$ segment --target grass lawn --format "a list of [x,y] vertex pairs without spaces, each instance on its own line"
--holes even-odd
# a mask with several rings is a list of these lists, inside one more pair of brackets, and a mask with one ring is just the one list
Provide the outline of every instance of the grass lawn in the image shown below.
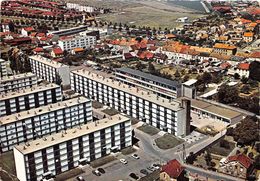
[[210,153],[211,153],[223,156],[228,156],[228,155],[235,147],[235,143],[229,142],[229,144],[230,148],[228,149],[220,146],[220,140],[217,142],[209,148]]
[[76,168],[71,170],[70,170],[61,174],[56,176],[55,181],[63,181],[76,176],[82,173],[84,173],[84,171],[78,168]]
[[[1,171],[0,174],[0,176],[4,181],[6,177],[7,178],[9,178],[8,180],[12,180],[12,179],[8,177],[10,177],[10,175],[11,175],[16,175],[15,163],[14,160],[13,151],[9,151],[9,152],[4,153],[0,155],[0,167],[2,167],[2,169],[9,173],[9,174],[11,174],[9,175],[5,173]],[[19,180],[14,176],[13,176],[13,180],[17,180]]]
[[174,147],[184,142],[184,141],[178,138],[173,136],[174,135],[166,134],[165,135],[156,139],[155,140],[156,145],[161,149],[169,149]]
[[101,112],[105,112],[103,113],[110,115],[111,116],[115,115],[119,113],[116,109],[112,108],[108,108],[104,110]]
[[91,162],[90,165],[94,168],[96,168],[108,163],[117,159],[113,156],[111,155],[109,155],[98,159]]
[[93,101],[92,104],[92,106],[96,109],[102,108],[103,106],[104,105],[96,101]]
[[136,152],[136,148],[135,150],[134,148],[130,146],[130,147],[125,148],[121,150],[121,153],[124,155],[128,155],[133,153]]
[[152,136],[158,133],[160,130],[152,126],[148,125],[144,125],[137,128],[138,129]]

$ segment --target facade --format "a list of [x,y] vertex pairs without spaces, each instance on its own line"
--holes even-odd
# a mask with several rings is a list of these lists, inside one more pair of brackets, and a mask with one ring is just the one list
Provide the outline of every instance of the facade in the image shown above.
[[239,155],[230,156],[227,158],[220,161],[220,165],[219,170],[220,172],[234,176],[234,177],[247,178],[248,172],[249,171],[251,166],[253,163],[253,162],[250,158],[243,154],[239,154]]
[[97,122],[91,122],[76,128],[70,129],[62,132],[47,136],[42,139],[36,140],[20,145],[14,147],[14,154],[15,162],[17,173],[17,178],[21,181],[38,181],[47,175],[56,175],[74,168],[80,165],[82,165],[111,153],[114,148],[121,149],[132,145],[132,136],[131,123],[130,119],[122,115],[118,114],[111,117],[100,120]]
[[1,94],[0,99],[0,116],[10,115],[14,113],[16,113],[34,108],[41,107],[41,106],[49,104],[58,102],[62,100],[62,95],[60,86],[59,86],[55,84],[49,84],[41,86],[37,86],[30,88],[24,89],[13,92],[9,92],[4,94]]
[[3,92],[7,92],[14,91],[25,88],[30,88],[35,85],[37,84],[37,78],[35,74],[31,73],[25,73],[23,74],[17,74],[17,75],[2,77],[4,78],[0,79],[0,93]]
[[227,55],[235,55],[237,49],[236,46],[225,44],[220,43],[216,43],[213,48],[214,48],[213,51],[215,53]]
[[190,122],[190,103],[188,100],[184,100],[180,103],[167,99],[160,97],[155,94],[145,91],[138,89],[140,88],[131,87],[118,81],[103,77],[91,72],[84,70],[76,70],[71,72],[71,89],[103,104],[105,104],[118,110],[130,116],[138,119],[169,133],[177,136],[181,136],[189,134]]
[[58,44],[60,48],[64,51],[65,50],[70,51],[75,48],[87,48],[91,47],[96,44],[96,37],[94,36],[77,36],[75,37],[68,38],[66,39],[58,40]]
[[7,70],[6,61],[2,59],[0,59],[0,77],[8,76],[7,75]]
[[69,71],[69,66],[63,64],[58,62],[56,62],[38,55],[34,55],[29,57],[31,66],[32,72],[38,76],[36,77],[49,81],[47,82],[57,83],[61,80],[62,81],[61,84],[64,85],[68,85],[70,84]]
[[194,99],[196,96],[196,85],[195,87],[197,80],[195,79],[191,79],[187,81],[182,84],[182,96]]
[[33,109],[13,114],[8,116],[0,117],[0,130],[1,140],[0,149],[0,153],[7,151],[12,150],[13,146],[19,144],[26,142],[30,140],[40,138],[45,135],[59,132],[61,130],[69,129],[82,124],[92,121],[92,111],[91,102],[89,99],[82,97],[72,99],[68,100]]
[[91,13],[95,11],[95,8],[90,6],[84,6],[74,3],[66,3],[67,8],[71,9],[75,9],[79,11],[83,11]]
[[144,90],[149,91],[159,96],[164,97],[170,99],[174,99],[181,96],[181,85],[179,82],[170,80],[156,76],[136,70],[128,68],[118,68],[115,73],[116,77],[115,78],[116,80],[128,85],[132,86],[137,87]]

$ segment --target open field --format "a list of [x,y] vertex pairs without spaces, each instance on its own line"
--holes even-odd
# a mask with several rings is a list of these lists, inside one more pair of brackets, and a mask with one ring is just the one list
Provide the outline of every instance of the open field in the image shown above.
[[158,28],[158,27],[165,28],[171,28],[178,27],[182,25],[182,23],[179,23],[175,22],[177,18],[184,17],[189,17],[190,20],[193,20],[202,16],[201,14],[194,14],[186,12],[187,13],[181,12],[172,12],[167,10],[163,10],[152,7],[140,6],[141,7],[128,8],[124,9],[123,12],[111,14],[101,15],[99,18],[102,20],[110,22],[115,22],[119,23],[120,22],[124,24],[126,23],[131,25],[142,26],[140,27],[146,26]]

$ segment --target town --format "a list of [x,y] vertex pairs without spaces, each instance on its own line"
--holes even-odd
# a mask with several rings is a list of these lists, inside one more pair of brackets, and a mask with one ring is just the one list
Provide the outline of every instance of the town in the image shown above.
[[[193,2],[202,7],[203,12],[178,5],[176,12],[185,14],[189,13],[196,18],[188,16],[177,16],[172,19],[172,26],[152,26],[147,23],[107,20],[113,16],[123,16],[130,2],[118,1],[92,1],[18,0],[2,0],[1,7],[0,87],[0,180],[7,181],[85,181],[129,181],[133,180],[148,181],[168,181],[172,180],[185,181],[252,181],[260,179],[260,22],[260,1],[214,1],[206,0]],[[159,4],[167,13],[172,11],[170,2],[150,1],[150,8]],[[146,0],[132,3],[133,9],[149,4]]]

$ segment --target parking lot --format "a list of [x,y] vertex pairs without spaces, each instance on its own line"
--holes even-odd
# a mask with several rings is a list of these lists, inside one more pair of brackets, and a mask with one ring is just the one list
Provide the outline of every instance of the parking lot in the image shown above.
[[[81,175],[85,180],[98,181],[113,181],[122,180],[126,181],[127,180],[129,181],[134,179],[129,176],[130,173],[134,173],[138,176],[146,176],[139,171],[142,169],[146,169],[150,174],[152,172],[148,170],[147,169],[147,167],[152,165],[154,163],[160,163],[160,160],[159,160],[148,155],[144,153],[140,150],[139,150],[135,152],[140,158],[141,159],[136,159],[131,156],[131,154],[129,155],[124,155],[120,153],[116,156],[115,156],[117,159],[109,163],[102,166],[102,167],[105,171],[105,173],[100,176],[97,176],[92,173],[93,170],[96,170],[90,166],[87,166],[83,169],[85,173],[81,174]],[[125,159],[129,163],[125,164],[121,163],[120,160],[121,158]],[[76,180],[76,178],[72,179],[70,180]]]

